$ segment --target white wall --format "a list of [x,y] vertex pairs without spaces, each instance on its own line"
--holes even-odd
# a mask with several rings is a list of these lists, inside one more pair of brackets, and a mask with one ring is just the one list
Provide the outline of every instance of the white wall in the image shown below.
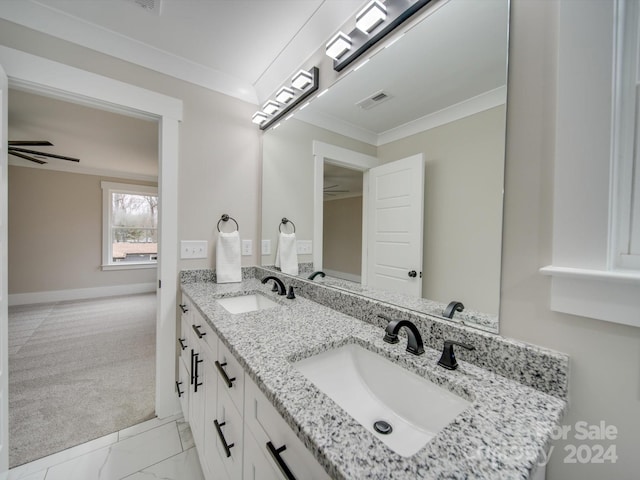
[[[577,421],[584,421],[596,425],[603,421],[618,428],[617,439],[585,441],[576,439],[572,430],[566,441],[556,441],[547,474],[548,480],[572,480],[635,479],[640,471],[638,448],[640,442],[640,329],[550,311],[550,279],[541,275],[537,269],[551,263],[552,253],[553,203],[553,172],[555,151],[557,55],[557,2],[530,0],[512,0],[511,16],[507,118],[507,135],[500,329],[501,334],[568,353],[571,357],[570,390],[570,410],[563,423],[574,428]],[[616,463],[593,464],[565,463],[566,445],[616,445],[618,458]],[[578,168],[574,181],[580,181]]]
[[335,272],[341,272],[360,277],[362,269],[362,206],[363,196],[358,196],[350,197],[324,201],[323,216],[323,269]]

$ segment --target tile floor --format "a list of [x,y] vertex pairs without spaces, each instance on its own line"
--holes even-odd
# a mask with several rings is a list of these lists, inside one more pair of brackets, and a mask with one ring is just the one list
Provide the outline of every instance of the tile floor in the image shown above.
[[204,480],[189,426],[180,415],[161,420],[154,419],[17,467],[10,470],[8,480],[141,480],[152,479],[175,480]]

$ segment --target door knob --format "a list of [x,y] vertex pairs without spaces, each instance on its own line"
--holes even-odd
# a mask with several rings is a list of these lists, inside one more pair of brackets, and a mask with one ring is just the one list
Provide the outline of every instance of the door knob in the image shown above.
[[408,272],[408,276],[412,278],[418,277],[417,276],[417,272],[414,270],[412,270]]

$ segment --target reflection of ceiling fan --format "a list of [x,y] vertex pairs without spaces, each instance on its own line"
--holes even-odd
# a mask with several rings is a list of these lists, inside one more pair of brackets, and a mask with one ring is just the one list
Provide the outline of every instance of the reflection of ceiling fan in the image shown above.
[[53,146],[52,142],[46,141],[8,141],[8,154],[16,156],[39,164],[46,164],[47,162],[35,157],[47,157],[75,162],[79,162],[79,159],[60,155],[22,148],[24,146]]
[[323,191],[324,195],[331,196],[336,196],[336,194],[341,193],[347,193],[351,190],[335,190],[335,188],[341,187],[339,186],[341,185],[337,184],[336,185],[326,186],[323,189]]

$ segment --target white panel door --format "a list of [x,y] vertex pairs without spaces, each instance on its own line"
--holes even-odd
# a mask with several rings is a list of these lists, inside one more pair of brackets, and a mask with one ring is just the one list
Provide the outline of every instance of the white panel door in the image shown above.
[[422,293],[423,207],[424,203],[424,162],[422,153],[370,169],[369,174],[368,226],[367,286],[421,297]]
[[7,300],[8,290],[7,242],[8,236],[7,217],[8,213],[7,154],[7,148],[8,140],[7,136],[8,108],[7,104],[8,98],[8,84],[7,77],[1,65],[0,67],[0,477],[4,479],[8,468],[8,298]]

